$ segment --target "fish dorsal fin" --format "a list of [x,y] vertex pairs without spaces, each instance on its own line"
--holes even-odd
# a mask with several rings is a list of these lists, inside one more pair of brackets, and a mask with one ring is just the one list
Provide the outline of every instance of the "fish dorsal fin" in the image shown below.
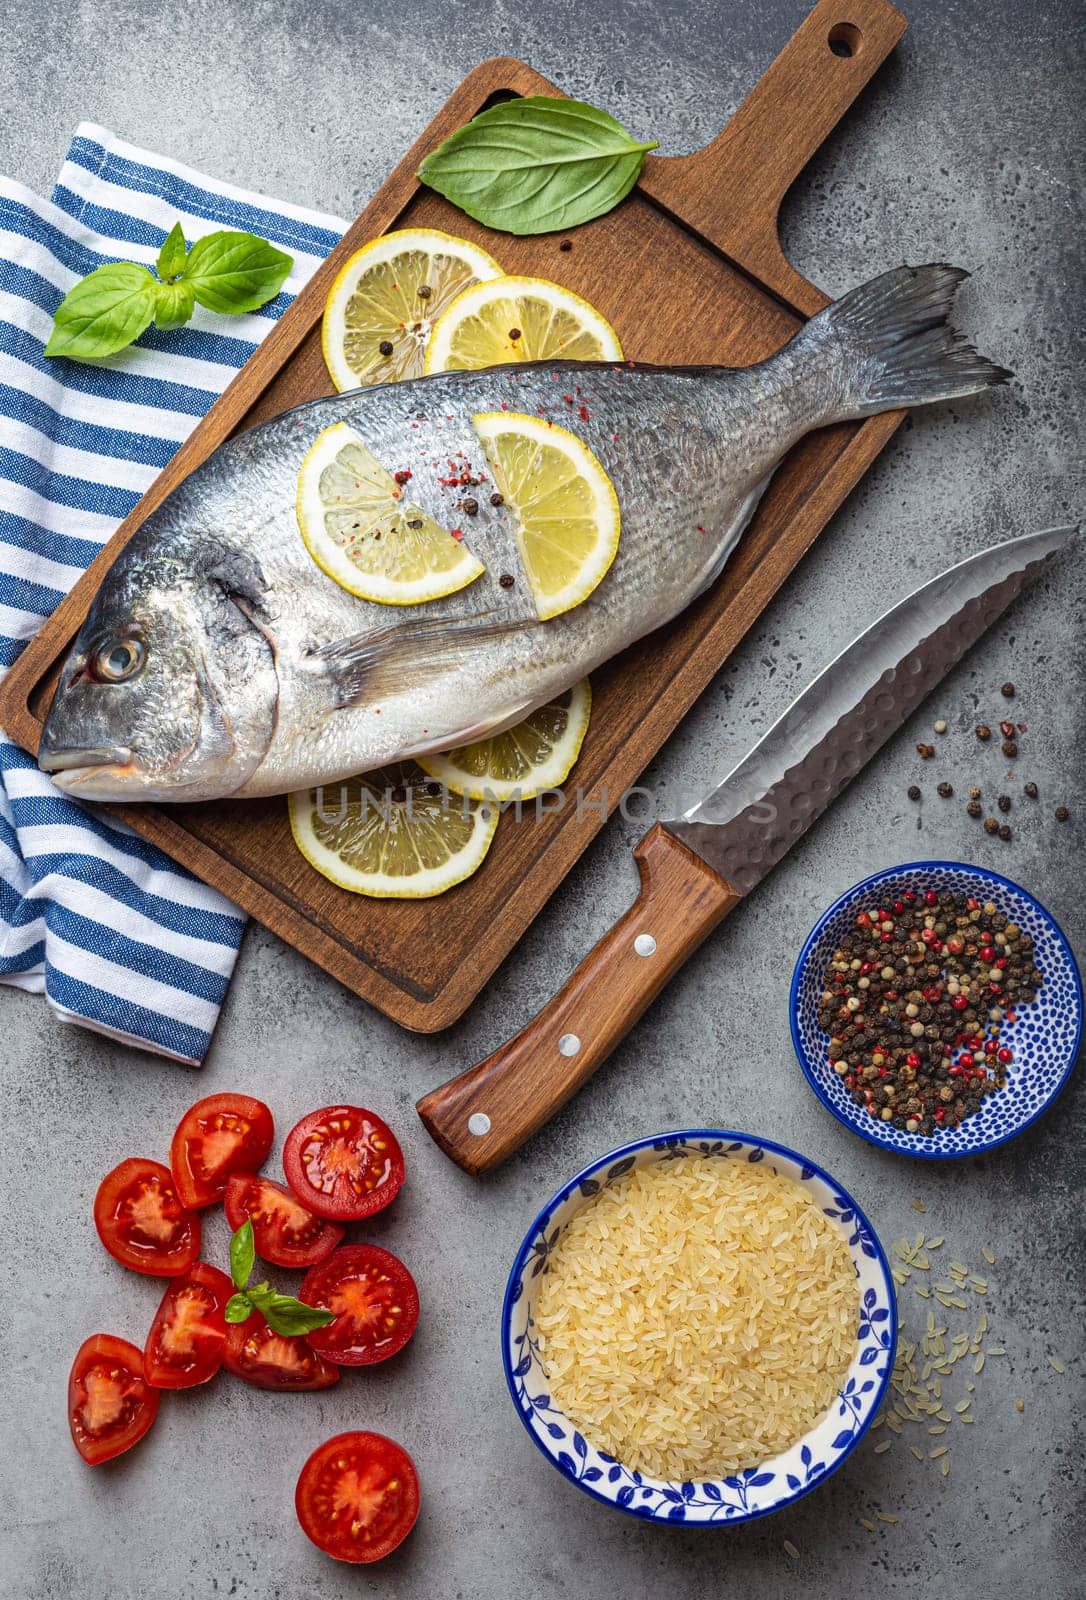
[[385,698],[392,692],[417,689],[483,642],[543,625],[533,618],[500,618],[496,612],[485,612],[456,619],[435,617],[412,619],[330,642],[311,652],[309,664],[333,682],[336,708],[344,708],[355,704],[363,698]]

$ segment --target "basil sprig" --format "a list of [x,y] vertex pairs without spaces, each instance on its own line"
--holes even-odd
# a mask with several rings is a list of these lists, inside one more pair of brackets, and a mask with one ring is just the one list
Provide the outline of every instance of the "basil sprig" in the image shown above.
[[189,249],[178,221],[162,243],[156,262],[156,275],[146,267],[128,262],[109,263],[95,269],[70,290],[58,307],[44,355],[86,360],[115,354],[136,340],[153,322],[162,330],[181,326],[190,321],[197,303],[212,311],[233,316],[253,311],[276,297],[290,272],[292,257],[252,234],[224,229],[202,237]]
[[230,1298],[225,1308],[225,1319],[232,1324],[246,1322],[254,1310],[261,1313],[274,1332],[287,1337],[302,1335],[327,1325],[335,1315],[330,1311],[309,1306],[291,1296],[274,1291],[267,1281],[250,1287],[249,1282],[255,1263],[255,1244],[251,1219],[247,1220],[233,1235],[230,1246],[231,1277],[237,1292]]
[[639,176],[646,152],[657,147],[657,141],[638,143],[611,115],[583,102],[539,95],[501,103],[477,115],[425,158],[416,176],[473,218],[489,227],[522,236],[571,228],[610,211],[627,195]]

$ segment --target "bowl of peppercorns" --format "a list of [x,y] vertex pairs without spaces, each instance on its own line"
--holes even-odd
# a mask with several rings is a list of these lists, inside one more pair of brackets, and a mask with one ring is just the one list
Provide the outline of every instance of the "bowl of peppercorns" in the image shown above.
[[1082,981],[1069,943],[1048,911],[1021,887],[995,872],[960,862],[911,862],[879,872],[849,889],[819,919],[803,946],[794,972],[790,1000],[791,1032],[799,1062],[815,1094],[836,1118],[869,1142],[929,1160],[974,1155],[1012,1139],[1035,1121],[1060,1093],[1078,1056],[1084,1014]]

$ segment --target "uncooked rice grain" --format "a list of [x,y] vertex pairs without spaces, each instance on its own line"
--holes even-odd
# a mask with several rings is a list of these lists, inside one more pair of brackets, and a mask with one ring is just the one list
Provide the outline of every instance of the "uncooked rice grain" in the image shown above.
[[856,1273],[845,1240],[799,1184],[764,1167],[725,1158],[686,1156],[633,1170],[599,1192],[573,1215],[547,1260],[534,1317],[553,1403],[600,1449],[634,1470],[668,1480],[716,1479],[737,1473],[791,1447],[827,1413],[856,1353],[859,1301]]

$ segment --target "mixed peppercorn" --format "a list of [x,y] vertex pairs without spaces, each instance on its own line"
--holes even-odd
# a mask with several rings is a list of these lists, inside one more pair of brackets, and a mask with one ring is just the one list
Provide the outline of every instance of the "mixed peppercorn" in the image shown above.
[[[1018,737],[1028,731],[1025,723],[1002,719],[999,723],[1002,755],[1010,761],[1019,755]],[[1010,823],[1002,823],[995,817],[990,815],[985,818],[983,825],[986,832],[1006,842],[1014,836]],[[969,799],[964,809],[972,819],[983,818],[985,809],[981,803],[981,788],[974,786],[969,789]],[[936,755],[936,745],[919,741],[915,749],[922,760],[930,760]],[[992,729],[988,724],[978,723],[973,730],[980,743],[987,743],[992,738]],[[937,784],[937,793],[943,799],[951,798],[954,793],[952,784],[945,780]],[[1005,814],[1013,808],[1010,795],[1002,794],[997,799],[997,808]],[[1036,782],[1028,781],[1023,785],[1025,796],[1035,800],[1040,796]],[[1014,682],[1007,681],[1001,685],[1000,694],[1007,699],[1014,698],[1016,692]],[[907,792],[909,800],[916,802],[923,798],[920,785],[909,784]],[[945,718],[939,718],[933,724],[935,733],[941,736],[948,732],[948,724]],[[1067,821],[1070,814],[1066,806],[1060,804],[1055,811],[1057,822]]]
[[1032,1003],[1044,977],[1034,963],[1033,939],[1001,914],[995,904],[955,893],[907,890],[880,905],[861,910],[825,967],[818,1022],[829,1037],[827,1058],[856,1105],[895,1128],[927,1136],[958,1125],[979,1109],[987,1096],[1004,1086],[1013,1051],[1000,1042],[1004,1025],[1016,1020],[1018,1008]]

